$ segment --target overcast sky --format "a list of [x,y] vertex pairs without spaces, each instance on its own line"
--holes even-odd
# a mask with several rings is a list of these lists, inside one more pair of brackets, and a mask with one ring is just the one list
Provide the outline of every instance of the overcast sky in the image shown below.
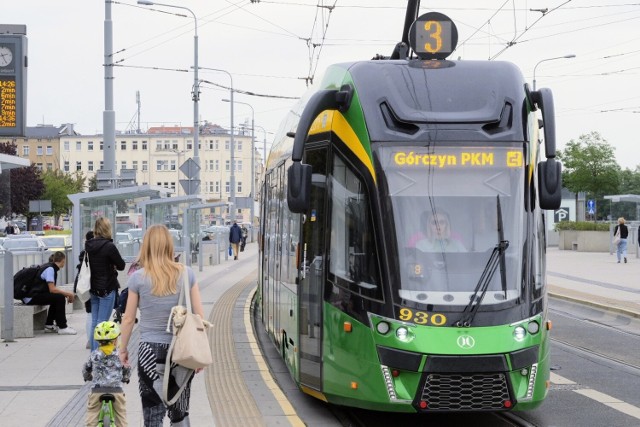
[[[422,0],[421,13],[435,10],[450,16],[459,30],[459,46],[452,59],[514,61],[531,84],[536,66],[537,87],[551,87],[555,99],[559,147],[587,132],[598,131],[616,150],[616,158],[621,167],[634,169],[640,162],[639,136],[640,114],[640,3],[622,0]],[[253,3],[249,0],[165,0],[169,3],[190,8],[198,18],[199,66],[230,71],[236,90],[280,97],[300,97],[306,90],[308,77],[319,82],[327,66],[333,63],[369,59],[376,54],[389,55],[401,36],[406,0],[277,0]],[[82,134],[101,133],[104,104],[103,37],[105,2],[98,0],[3,0],[0,24],[26,24],[29,49],[27,125],[73,123]],[[115,61],[115,110],[118,130],[136,129],[136,91],[140,91],[142,129],[159,124],[193,126],[192,82],[194,19],[188,11],[173,8],[140,6],[134,0],[112,3]],[[273,133],[295,100],[235,94],[236,101],[248,103],[255,109],[255,124]],[[221,101],[230,91],[205,83],[201,84],[200,119],[229,127],[229,104]],[[222,72],[200,70],[200,78],[228,88],[230,78]],[[236,124],[252,116],[249,106],[235,105]],[[539,61],[574,53],[577,58]],[[263,140],[263,130],[257,130],[258,140]]]

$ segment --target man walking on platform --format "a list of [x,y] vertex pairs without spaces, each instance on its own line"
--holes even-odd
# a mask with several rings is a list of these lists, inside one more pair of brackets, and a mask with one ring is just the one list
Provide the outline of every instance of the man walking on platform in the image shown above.
[[229,241],[231,245],[233,250],[234,260],[238,259],[239,248],[239,244],[242,238],[242,231],[235,220],[233,225],[230,229],[229,236]]

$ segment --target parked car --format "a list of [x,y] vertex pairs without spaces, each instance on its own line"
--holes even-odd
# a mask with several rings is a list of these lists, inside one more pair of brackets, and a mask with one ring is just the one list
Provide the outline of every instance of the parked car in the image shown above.
[[25,221],[17,220],[12,222],[19,228],[20,232],[28,230],[27,229],[27,225]]
[[118,248],[122,256],[131,256],[135,255],[134,252],[134,240],[131,234],[126,232],[117,232],[115,238],[114,242]]
[[48,236],[44,236],[40,238],[45,242],[48,250],[53,252],[58,251],[64,251],[72,246],[72,241],[70,235],[50,235]]
[[43,230],[59,230],[57,231],[63,230],[63,226],[53,225],[47,223],[43,225]]
[[11,235],[6,238],[2,245],[5,250],[13,252],[25,252],[44,251],[47,249],[46,245],[43,240],[39,237],[29,234],[22,234],[20,235]]
[[144,236],[143,229],[139,228],[132,228],[125,231],[125,232],[130,234],[134,240],[140,243],[142,242],[143,234]]

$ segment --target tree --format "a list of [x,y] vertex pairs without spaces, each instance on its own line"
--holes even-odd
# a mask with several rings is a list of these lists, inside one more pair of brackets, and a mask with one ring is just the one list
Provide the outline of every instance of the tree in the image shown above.
[[43,179],[45,186],[45,190],[42,197],[45,200],[51,200],[52,206],[52,213],[55,219],[55,223],[58,224],[60,215],[67,214],[72,207],[72,202],[69,200],[68,195],[82,192],[84,187],[85,179],[81,171],[67,174],[60,170],[51,170],[43,173]]
[[[3,191],[10,191],[9,197],[5,194],[0,194],[0,200],[10,200],[10,205],[2,204],[2,209],[0,216],[9,216],[12,214],[25,215],[29,224],[29,221],[35,215],[29,212],[29,200],[39,200],[44,190],[44,185],[38,168],[33,164],[27,167],[15,168],[10,170],[10,189],[8,190],[6,185],[0,186],[0,193]],[[17,151],[17,144],[10,142],[5,143],[0,143],[0,153],[11,155],[16,155]]]
[[592,131],[591,133],[581,135],[577,141],[572,140],[567,143],[565,150],[558,150],[558,158],[562,161],[563,167],[562,179],[564,187],[576,194],[576,203],[578,192],[585,192],[588,198],[594,198],[599,205],[604,195],[617,193],[620,185],[620,166],[616,163],[614,152],[615,148],[610,145],[598,132]]

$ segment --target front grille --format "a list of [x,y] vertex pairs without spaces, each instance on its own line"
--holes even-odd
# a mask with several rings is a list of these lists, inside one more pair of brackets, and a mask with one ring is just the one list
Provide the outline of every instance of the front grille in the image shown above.
[[510,399],[506,375],[502,373],[460,374],[439,374],[428,373],[426,378],[420,400],[427,403],[426,411],[434,410],[453,411],[496,410],[505,409],[504,402]]

